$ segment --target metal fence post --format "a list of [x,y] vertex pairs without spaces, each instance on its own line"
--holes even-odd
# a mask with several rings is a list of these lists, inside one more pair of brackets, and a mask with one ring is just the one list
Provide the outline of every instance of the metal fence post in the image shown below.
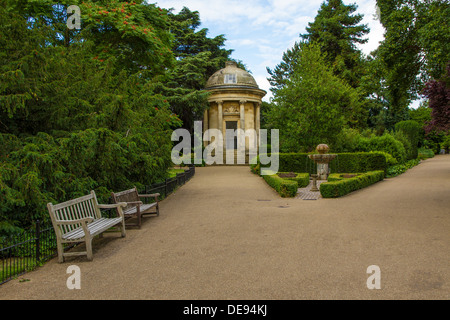
[[36,249],[35,247],[36,253],[36,262],[39,262],[40,260],[40,222],[38,219],[36,222],[35,238],[36,237],[35,243]]
[[167,197],[168,193],[168,179],[165,179],[165,197]]

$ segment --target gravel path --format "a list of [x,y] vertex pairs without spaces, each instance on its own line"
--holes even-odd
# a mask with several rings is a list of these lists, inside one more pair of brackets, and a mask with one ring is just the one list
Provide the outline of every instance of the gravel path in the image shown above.
[[[320,199],[313,201],[280,198],[261,178],[251,173],[248,167],[232,166],[198,168],[194,178],[161,203],[161,216],[144,218],[142,229],[128,229],[126,238],[109,235],[94,242],[94,259],[91,263],[83,257],[68,258],[66,263],[58,264],[56,258],[36,270],[0,286],[0,299],[288,299],[450,299],[449,267],[450,223],[450,155],[441,155],[427,160],[400,176],[383,181],[338,199]],[[71,265],[78,265],[81,271],[81,290],[69,290],[66,285],[68,275],[65,270]],[[377,264],[381,271],[381,289],[368,290],[366,283],[368,278],[367,267]]]

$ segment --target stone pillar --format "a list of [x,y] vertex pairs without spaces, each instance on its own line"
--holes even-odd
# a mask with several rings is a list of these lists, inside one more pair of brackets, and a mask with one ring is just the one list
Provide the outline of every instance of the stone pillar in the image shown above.
[[245,131],[245,106],[246,100],[241,100],[240,103],[240,129],[241,129]]
[[257,102],[259,103],[256,103],[255,120],[255,129],[257,137],[257,146],[259,150],[260,140],[260,109],[261,103]]
[[[209,119],[208,110],[207,108],[204,112],[203,129],[203,133],[205,133],[209,128]],[[204,145],[204,147],[206,147],[208,143],[207,139],[205,139],[203,143]]]
[[223,101],[217,101],[218,109],[218,129],[223,135]]

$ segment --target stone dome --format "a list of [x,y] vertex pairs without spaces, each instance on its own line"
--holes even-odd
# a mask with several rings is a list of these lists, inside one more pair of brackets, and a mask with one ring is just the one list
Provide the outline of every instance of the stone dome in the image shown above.
[[226,67],[214,73],[208,80],[206,85],[206,89],[221,88],[240,87],[259,88],[255,80],[251,74],[237,66],[236,62],[232,61],[226,61]]

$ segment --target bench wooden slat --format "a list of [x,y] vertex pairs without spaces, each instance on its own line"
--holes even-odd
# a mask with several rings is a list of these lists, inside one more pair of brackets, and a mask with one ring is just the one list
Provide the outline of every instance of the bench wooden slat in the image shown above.
[[[121,218],[119,217],[117,218],[104,218],[98,219],[92,222],[87,224],[89,232],[91,236],[95,236],[99,232],[103,232],[104,229],[108,229],[116,225],[121,222]],[[84,231],[82,227],[79,227],[63,235],[63,239],[66,240],[70,240],[79,239],[84,237]]]

